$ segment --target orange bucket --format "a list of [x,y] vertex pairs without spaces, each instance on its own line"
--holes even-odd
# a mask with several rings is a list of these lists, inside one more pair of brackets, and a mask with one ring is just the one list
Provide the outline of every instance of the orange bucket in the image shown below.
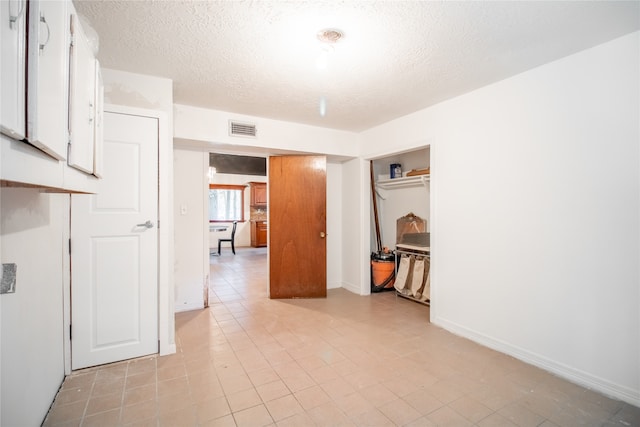
[[372,276],[372,290],[379,289],[388,289],[393,288],[395,280],[395,261],[389,261],[371,260]]

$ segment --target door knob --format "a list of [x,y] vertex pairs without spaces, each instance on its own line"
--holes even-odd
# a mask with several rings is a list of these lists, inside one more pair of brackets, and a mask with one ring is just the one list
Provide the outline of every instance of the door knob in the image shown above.
[[324,232],[320,232],[320,236],[321,238],[325,238],[326,237],[326,233]]
[[149,220],[148,219],[145,223],[141,224],[137,224],[138,227],[145,227],[149,229],[154,227],[154,223]]

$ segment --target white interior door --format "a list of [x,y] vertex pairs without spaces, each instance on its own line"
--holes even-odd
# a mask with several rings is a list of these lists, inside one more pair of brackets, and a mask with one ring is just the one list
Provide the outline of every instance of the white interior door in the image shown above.
[[72,195],[71,228],[71,292],[72,370],[141,356],[158,352],[158,233],[157,228],[158,206],[158,119],[111,112],[104,112],[104,149],[103,177],[100,181],[98,195]]

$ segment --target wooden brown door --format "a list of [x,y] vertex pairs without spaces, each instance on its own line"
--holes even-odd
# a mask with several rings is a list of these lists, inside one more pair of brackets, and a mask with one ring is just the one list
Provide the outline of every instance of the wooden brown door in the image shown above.
[[303,298],[326,297],[326,158],[322,156],[277,156],[269,158],[269,240],[270,298]]

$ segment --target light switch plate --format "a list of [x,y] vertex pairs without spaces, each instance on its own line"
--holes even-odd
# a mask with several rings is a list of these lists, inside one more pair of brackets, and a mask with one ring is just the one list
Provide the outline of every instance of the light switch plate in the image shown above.
[[0,282],[0,294],[15,293],[16,279],[17,264],[13,263],[6,263],[2,265],[2,274]]

